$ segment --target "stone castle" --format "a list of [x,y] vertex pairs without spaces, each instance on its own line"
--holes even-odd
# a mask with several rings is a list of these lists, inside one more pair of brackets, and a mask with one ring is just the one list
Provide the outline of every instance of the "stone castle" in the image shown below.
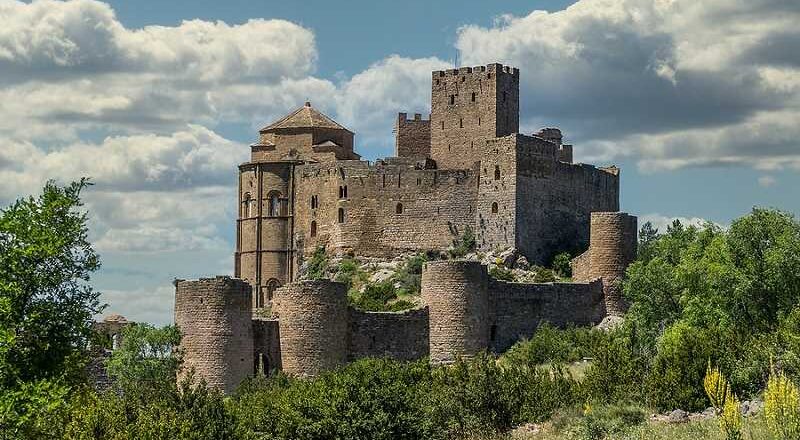
[[[430,119],[400,113],[396,122],[396,157],[367,162],[353,151],[355,134],[307,104],[261,130],[258,141],[251,146],[251,160],[239,166],[237,235],[234,276],[176,282],[175,321],[184,334],[181,348],[186,364],[213,385],[228,392],[260,366],[297,375],[311,375],[357,358],[378,355],[410,360],[427,356],[434,362],[446,362],[484,350],[502,352],[521,338],[530,336],[540,323],[588,325],[625,310],[618,282],[635,256],[637,219],[619,211],[619,170],[615,167],[603,168],[573,163],[573,146],[563,143],[560,129],[546,128],[532,135],[519,134],[519,71],[514,67],[491,65],[432,72]],[[386,259],[413,252],[445,249],[469,227],[474,233],[480,252],[514,247],[532,263],[543,265],[564,250],[579,256],[573,260],[573,283],[507,283],[489,277],[486,266],[470,261],[438,261],[426,263],[422,276],[423,307],[403,312],[366,312],[349,307],[345,285],[329,281],[301,281],[302,262],[321,245],[330,254]],[[271,305],[272,318],[261,318],[255,311]]]

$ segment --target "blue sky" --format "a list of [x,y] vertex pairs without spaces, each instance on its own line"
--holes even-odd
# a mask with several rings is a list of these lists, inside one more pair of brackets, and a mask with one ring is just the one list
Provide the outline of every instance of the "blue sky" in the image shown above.
[[368,160],[392,154],[391,122],[398,111],[428,113],[430,70],[452,66],[457,56],[462,65],[480,65],[498,61],[521,68],[521,131],[528,134],[543,126],[559,126],[574,145],[577,160],[600,165],[616,164],[622,168],[622,209],[662,225],[677,217],[692,222],[709,220],[725,225],[757,204],[800,213],[800,123],[800,4],[783,0],[642,0],[395,2],[110,1],[0,1],[0,143],[1,207],[20,195],[36,192],[48,177],[64,182],[88,174],[97,183],[86,195],[94,241],[105,262],[95,281],[111,311],[133,319],[162,323],[171,321],[172,280],[232,272],[236,165],[247,158],[247,144],[254,139],[258,128],[308,101],[356,132],[356,147]]

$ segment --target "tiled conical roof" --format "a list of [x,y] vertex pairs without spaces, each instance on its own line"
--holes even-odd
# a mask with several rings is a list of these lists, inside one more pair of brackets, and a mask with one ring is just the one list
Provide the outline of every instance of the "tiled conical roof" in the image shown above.
[[327,116],[312,107],[310,102],[306,102],[304,106],[294,111],[288,115],[273,123],[261,129],[260,132],[267,132],[280,129],[299,128],[320,128],[337,129],[350,131]]

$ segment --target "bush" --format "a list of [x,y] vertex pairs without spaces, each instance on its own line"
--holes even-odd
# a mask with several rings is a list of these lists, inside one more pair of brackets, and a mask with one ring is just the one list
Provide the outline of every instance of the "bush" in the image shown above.
[[518,342],[501,357],[502,361],[507,364],[533,366],[549,362],[556,363],[568,363],[578,361],[585,357],[591,357],[593,348],[600,338],[607,337],[604,332],[587,328],[570,328],[563,330],[558,329],[546,322],[538,327],[536,331],[530,339]]
[[428,255],[422,254],[418,254],[408,258],[398,270],[392,278],[393,281],[399,285],[398,291],[398,295],[419,295],[421,291],[421,280],[422,268],[425,262],[429,261]]
[[308,261],[305,272],[305,279],[312,280],[316,280],[328,278],[328,269],[329,261],[327,256],[325,247],[322,246],[317,247]]
[[800,392],[795,384],[787,377],[781,374],[775,374],[770,377],[764,396],[764,411],[769,431],[777,438],[784,439],[800,439]]
[[394,287],[391,281],[386,281],[378,283],[370,283],[365,285],[362,292],[350,291],[350,301],[353,306],[361,310],[372,311],[389,311],[390,307],[389,302],[397,298]]
[[572,259],[570,254],[566,252],[562,252],[555,256],[552,265],[552,269],[559,277],[564,278],[568,278],[572,277],[571,259]]
[[545,268],[538,268],[533,279],[533,282],[538,283],[546,283],[555,282],[556,278],[552,270]]
[[463,257],[477,248],[477,242],[473,231],[470,226],[466,226],[462,234],[453,241],[453,247],[449,251],[450,257],[454,259]]
[[605,438],[606,436],[624,432],[632,427],[642,424],[645,420],[645,413],[642,408],[628,404],[621,405],[586,405],[582,417],[578,420],[580,421],[578,431],[582,438],[589,440],[597,440]]
[[516,281],[516,278],[511,270],[510,270],[498,265],[494,265],[489,268],[488,273],[491,277],[501,281],[512,282]]
[[603,403],[608,403],[620,401],[629,401],[642,402],[642,386],[647,370],[647,359],[636,350],[637,345],[635,329],[630,326],[624,326],[611,332],[605,337],[598,338],[592,350],[593,361],[586,370],[582,385],[587,400]]

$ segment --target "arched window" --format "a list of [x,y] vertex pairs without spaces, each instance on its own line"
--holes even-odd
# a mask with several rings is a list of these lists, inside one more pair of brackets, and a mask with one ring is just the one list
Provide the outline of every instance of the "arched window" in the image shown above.
[[312,238],[317,236],[317,225],[316,221],[312,221],[310,227],[310,235]]
[[472,92],[471,96],[471,100],[472,102],[476,102],[477,94],[476,92]]
[[501,175],[499,165],[496,165],[495,167],[494,174],[494,178],[495,180],[499,180]]
[[339,187],[339,198],[342,199],[346,199],[348,196],[348,190],[346,185]]
[[344,223],[345,221],[345,212],[344,208],[339,208],[338,211],[338,223]]
[[266,288],[266,302],[272,301],[273,300],[276,289],[280,287],[280,281],[272,277],[267,283]]
[[252,216],[252,202],[253,202],[250,192],[244,194],[242,201],[241,212],[241,218],[248,218]]
[[311,209],[315,209],[316,207],[316,196],[311,196],[311,200],[310,203]]
[[493,202],[491,206],[491,210],[492,214],[497,214],[498,212],[498,206],[497,202]]
[[395,212],[397,213],[395,214],[402,214],[403,212],[403,207],[402,203],[397,203]]
[[275,191],[268,194],[269,204],[268,211],[270,216],[275,217],[281,215],[281,194]]

